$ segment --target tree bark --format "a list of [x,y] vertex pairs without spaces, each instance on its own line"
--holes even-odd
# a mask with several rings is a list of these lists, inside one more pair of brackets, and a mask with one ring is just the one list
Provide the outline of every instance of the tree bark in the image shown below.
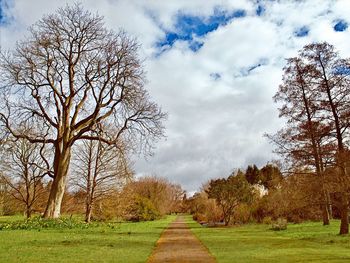
[[349,211],[348,202],[347,198],[343,195],[341,198],[340,212],[341,216],[341,221],[340,230],[339,234],[341,235],[350,233],[349,232]]
[[322,205],[322,211],[323,225],[329,225],[330,223],[330,217],[328,209],[328,206],[326,202]]
[[92,203],[90,202],[86,204],[86,208],[85,221],[86,223],[90,223],[91,219],[92,211]]
[[31,208],[27,207],[26,210],[26,217],[28,220],[31,216]]
[[61,211],[61,205],[63,197],[65,190],[66,182],[69,166],[71,155],[71,147],[66,147],[62,150],[59,149],[59,146],[56,146],[55,152],[54,167],[54,172],[55,176],[53,180],[48,201],[46,209],[44,214],[44,218],[59,218]]
[[[321,56],[319,54],[319,59],[322,70],[328,101],[334,120],[334,127],[336,134],[338,153],[338,158],[337,162],[340,169],[340,177],[346,178],[348,175],[345,167],[347,162],[346,157],[344,144],[343,139],[343,134],[339,115],[337,105],[332,97],[331,88],[329,81],[327,77],[325,67],[323,64]],[[341,219],[340,234],[348,234],[349,232],[348,204],[347,189],[342,191],[341,196],[341,207],[340,211],[341,215]]]

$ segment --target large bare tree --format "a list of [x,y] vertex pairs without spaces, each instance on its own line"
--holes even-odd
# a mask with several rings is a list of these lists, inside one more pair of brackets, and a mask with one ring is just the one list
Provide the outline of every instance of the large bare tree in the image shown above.
[[[156,104],[149,101],[149,96],[144,88],[145,78],[143,67],[137,52],[139,47],[138,42],[122,31],[116,33],[105,28],[102,17],[91,14],[78,4],[58,9],[54,14],[46,15],[30,28],[29,34],[24,41],[18,42],[14,51],[1,54],[0,64],[2,104],[0,115],[1,122],[9,133],[16,138],[23,138],[33,143],[41,143],[52,144],[54,151],[53,169],[54,173],[50,195],[44,217],[49,218],[56,218],[60,216],[61,203],[65,189],[73,144],[79,140],[98,140],[117,147],[120,143],[136,149],[149,149],[152,141],[163,135],[162,120],[166,117]],[[38,127],[40,132],[24,133],[17,132],[13,127],[20,127],[25,124]],[[94,131],[100,127],[107,127],[94,136]]]

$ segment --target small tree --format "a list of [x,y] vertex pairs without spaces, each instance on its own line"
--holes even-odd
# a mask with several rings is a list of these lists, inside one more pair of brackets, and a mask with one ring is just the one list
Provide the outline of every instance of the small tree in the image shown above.
[[232,217],[234,213],[236,207],[241,203],[248,202],[252,199],[253,193],[252,187],[246,179],[244,174],[240,170],[235,174],[233,174],[227,178],[218,179],[209,181],[209,187],[206,191],[209,198],[214,198],[219,206],[221,207],[223,214],[224,222],[226,226],[229,224]]
[[73,168],[73,184],[81,189],[85,194],[85,221],[90,223],[93,207],[97,201],[103,198],[108,198],[113,192],[121,189],[121,187],[131,180],[132,174],[128,166],[128,163],[123,152],[116,148],[103,143],[100,141],[85,140],[81,144],[77,146],[76,154],[74,159]]
[[283,178],[282,174],[278,166],[271,164],[266,164],[265,166],[260,169],[260,177],[259,175],[260,180],[260,184],[264,186],[268,190],[276,188],[282,180]]
[[252,165],[249,165],[246,170],[245,175],[247,181],[251,184],[255,184],[259,183],[260,179],[260,171],[257,167],[256,165],[250,166]]
[[[125,210],[126,214],[126,218],[131,217],[135,217],[135,211],[142,211],[135,208],[136,207],[142,206],[145,204],[152,204],[152,208],[156,209],[158,215],[162,216],[169,213],[176,212],[180,203],[182,203],[184,192],[179,185],[173,184],[163,178],[152,176],[150,176],[139,178],[139,179],[130,183],[124,187],[122,196],[126,196],[124,202],[127,208]],[[146,199],[148,200],[146,203]]]
[[0,166],[3,172],[2,181],[5,182],[9,189],[8,190],[12,197],[24,205],[27,218],[31,217],[33,208],[46,192],[43,183],[43,178],[46,174],[50,174],[49,165],[44,156],[48,154],[45,151],[44,145],[32,144],[24,139],[17,139],[19,140],[9,141],[4,144],[1,154],[2,160]]

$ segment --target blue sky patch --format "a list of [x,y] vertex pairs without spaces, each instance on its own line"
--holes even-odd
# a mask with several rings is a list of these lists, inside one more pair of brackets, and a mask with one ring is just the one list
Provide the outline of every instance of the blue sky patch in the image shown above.
[[301,27],[294,31],[294,35],[297,37],[304,37],[308,35],[309,33],[309,28],[306,26],[302,26],[304,27]]
[[335,68],[334,73],[337,75],[344,75],[349,76],[350,74],[350,68],[346,66],[339,66]]
[[265,13],[266,10],[265,7],[260,4],[259,4],[257,8],[256,9],[256,15],[261,16]]
[[261,58],[257,63],[240,69],[238,74],[235,74],[235,77],[245,77],[249,75],[256,69],[266,65],[269,63],[269,59],[267,58]]
[[221,74],[220,74],[216,72],[210,74],[211,79],[213,79],[215,81],[219,80],[220,78],[221,80]]
[[0,25],[2,25],[3,24],[5,19],[4,20],[3,8],[2,4],[3,6],[3,4],[1,0],[0,1]]
[[195,52],[201,48],[204,44],[203,42],[197,41],[191,41],[189,47],[191,50]]
[[9,24],[13,21],[13,17],[11,16],[9,16],[8,11],[13,5],[14,4],[12,0],[6,0],[8,1],[0,0],[0,26],[5,26]]
[[335,27],[333,27],[336,32],[341,32],[345,31],[348,27],[348,23],[344,20],[337,20],[339,21],[335,21],[338,22],[333,26]]
[[209,17],[194,16],[192,15],[179,13],[176,18],[174,26],[175,28],[174,32],[170,31],[165,31],[165,38],[156,43],[156,46],[161,48],[166,47],[170,47],[178,40],[187,41],[191,50],[195,52],[203,46],[203,42],[197,40],[202,37],[211,32],[216,30],[220,26],[225,25],[231,21],[232,19],[244,17],[246,16],[246,11],[240,9],[234,11],[230,13],[216,8],[213,15]]

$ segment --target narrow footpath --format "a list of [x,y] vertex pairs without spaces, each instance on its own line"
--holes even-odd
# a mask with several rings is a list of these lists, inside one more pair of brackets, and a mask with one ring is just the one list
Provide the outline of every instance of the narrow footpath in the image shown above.
[[147,262],[150,263],[178,262],[181,263],[193,263],[197,262],[206,263],[214,263],[217,261],[215,259],[196,237],[193,234],[185,222],[183,216],[178,216],[175,221],[171,223],[167,229],[163,232],[160,238],[157,243],[156,247],[152,254],[149,258]]

